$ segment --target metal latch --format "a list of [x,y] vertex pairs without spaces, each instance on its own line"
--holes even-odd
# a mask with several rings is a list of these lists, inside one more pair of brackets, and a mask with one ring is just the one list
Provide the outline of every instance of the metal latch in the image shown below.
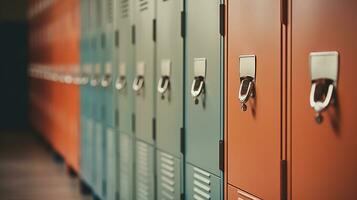
[[105,74],[102,80],[101,79],[101,83],[102,87],[106,88],[107,87],[110,85],[111,85],[112,81],[112,64],[109,62],[107,62],[105,66]]
[[315,119],[317,123],[322,123],[323,119],[321,113],[326,110],[331,103],[333,103],[334,98],[334,94],[337,87],[338,72],[339,64],[339,54],[335,50],[330,52],[314,52],[310,53],[310,59],[311,81],[310,100],[310,104],[316,113]]
[[157,90],[161,95],[161,99],[164,99],[165,97],[165,93],[169,90],[170,86],[170,82],[171,66],[171,60],[162,60],[161,65],[161,78],[160,78],[158,83]]
[[119,91],[123,90],[126,86],[126,65],[125,63],[121,63],[119,67],[119,74],[117,79],[115,83],[115,88]]
[[203,93],[204,95],[205,85],[206,67],[207,64],[206,59],[207,58],[195,58],[194,61],[194,79],[192,83],[191,90],[191,96],[193,97],[195,104],[198,104],[199,102],[199,98]]
[[138,62],[136,66],[136,76],[133,82],[132,87],[134,91],[135,91],[138,95],[144,86],[144,79],[145,67],[145,63],[143,62]]
[[239,95],[239,99],[241,106],[241,110],[246,112],[247,108],[246,102],[247,103],[251,97],[254,98],[255,94],[255,86],[256,66],[256,56],[254,55],[242,55],[239,57],[240,75],[240,82]]

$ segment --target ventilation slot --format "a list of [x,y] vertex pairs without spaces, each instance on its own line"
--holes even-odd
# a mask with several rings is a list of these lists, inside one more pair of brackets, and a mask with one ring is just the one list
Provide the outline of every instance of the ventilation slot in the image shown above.
[[131,179],[130,174],[131,169],[130,158],[131,153],[130,148],[131,148],[130,141],[127,137],[125,137],[121,136],[120,139],[120,169],[120,189],[121,195],[125,197],[129,194],[130,186],[128,183],[129,183]]
[[160,153],[160,167],[161,191],[162,197],[165,199],[173,200],[174,199],[175,189],[175,176],[174,159],[172,156],[164,153]]
[[194,175],[193,184],[193,199],[198,200],[210,200],[211,198],[211,194],[210,196],[211,190],[211,184],[210,177],[211,175],[207,172],[200,169],[194,167],[194,172],[193,177]]
[[108,11],[107,9],[108,19],[108,23],[112,23],[113,21],[113,0],[107,0],[107,7]]
[[127,0],[121,0],[121,6],[122,12],[121,14],[122,18],[125,18],[129,16],[129,1]]
[[149,199],[149,168],[148,163],[149,165],[148,156],[148,149],[146,145],[141,143],[137,143],[138,146],[137,151],[137,199],[140,200]]
[[144,11],[148,9],[148,0],[139,0],[139,7],[140,11]]

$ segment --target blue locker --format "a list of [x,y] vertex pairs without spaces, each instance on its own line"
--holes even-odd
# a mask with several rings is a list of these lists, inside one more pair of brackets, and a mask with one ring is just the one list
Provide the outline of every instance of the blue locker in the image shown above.
[[114,55],[115,45],[115,29],[114,31],[115,21],[114,12],[116,9],[117,1],[111,0],[106,0],[102,2],[102,15],[101,44],[102,49],[101,60],[102,70],[101,87],[101,91],[104,96],[103,99],[103,115],[102,120],[104,139],[104,166],[104,175],[105,187],[103,193],[104,199],[113,200],[116,198],[117,189],[116,180],[116,140],[117,142],[114,119],[115,117],[115,106],[114,83],[116,67],[115,54]]
[[135,75],[132,85],[135,95],[135,119],[136,149],[136,166],[135,171],[136,195],[136,199],[155,199],[155,145],[154,137],[155,131],[155,118],[154,94],[156,86],[155,79],[155,0],[135,0]]
[[134,103],[133,91],[131,85],[133,78],[135,69],[134,60],[134,30],[133,26],[134,20],[134,10],[135,0],[121,0],[119,2],[118,11],[116,16],[117,20],[117,30],[116,35],[117,43],[116,41],[117,52],[116,57],[117,77],[115,81],[115,86],[117,97],[117,117],[116,121],[118,125],[117,130],[119,132],[119,136],[117,139],[118,149],[117,179],[118,179],[119,199],[131,200],[135,200],[134,191],[134,160],[135,142],[133,121]]
[[222,163],[223,157],[220,158],[223,140],[223,45],[223,38],[220,23],[220,12],[222,9],[220,0],[197,0],[186,2],[186,14],[187,25],[185,46],[186,59],[185,64],[186,68],[185,113],[185,187],[186,199],[223,199],[223,180]]
[[156,106],[156,163],[157,189],[157,199],[180,199],[183,194],[184,189],[183,184],[183,156],[181,152],[181,137],[183,125],[183,114],[184,74],[184,56],[183,39],[181,33],[181,15],[183,11],[184,0],[168,1],[157,0],[156,15],[156,70],[156,96],[155,100]]

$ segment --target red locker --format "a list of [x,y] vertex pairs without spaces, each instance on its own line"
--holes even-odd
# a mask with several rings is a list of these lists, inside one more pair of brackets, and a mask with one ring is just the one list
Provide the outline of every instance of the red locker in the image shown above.
[[[290,95],[291,113],[290,119],[291,129],[290,139],[291,161],[291,177],[290,181],[291,199],[299,200],[334,199],[357,199],[357,125],[356,116],[357,106],[356,101],[357,97],[356,86],[357,42],[356,38],[357,32],[357,1],[325,0],[292,0],[291,5],[291,21],[290,36],[291,40],[290,63],[291,91]],[[318,117],[317,111],[323,118]]]
[[226,151],[226,175],[226,190],[228,194],[228,199],[267,199],[276,200],[281,198],[281,187],[282,133],[282,110],[283,60],[282,56],[283,36],[284,31],[281,18],[282,14],[280,1],[267,0],[263,1],[257,0],[229,0],[227,17],[228,23],[227,42],[226,99]]

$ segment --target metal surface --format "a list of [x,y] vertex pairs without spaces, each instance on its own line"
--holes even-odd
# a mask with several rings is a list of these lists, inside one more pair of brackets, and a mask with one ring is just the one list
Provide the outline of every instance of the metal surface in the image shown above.
[[[272,0],[266,1],[253,0],[249,1],[242,0],[228,2],[227,65],[226,76],[228,80],[226,84],[227,112],[227,125],[226,152],[227,178],[226,183],[261,199],[281,199],[281,178],[280,169],[282,141],[281,112],[282,100],[281,96],[282,84],[282,48],[281,2]],[[246,112],[240,112],[241,102],[237,96],[241,83],[241,74],[252,81],[255,73],[255,98],[249,100]],[[254,59],[248,57],[248,61],[239,59],[241,55],[255,55]],[[238,196],[244,200],[250,198]],[[245,65],[250,70],[243,70]]]
[[156,124],[156,178],[157,185],[156,192],[156,199],[180,199],[183,192],[183,156],[180,151],[181,143],[181,138],[180,133],[183,126],[183,96],[184,74],[184,58],[183,40],[181,36],[181,12],[183,9],[184,0],[172,1],[166,1],[156,0],[156,61],[155,84],[157,87],[155,102]]
[[[185,152],[185,167],[186,173],[185,177],[186,199],[201,198],[205,199],[207,195],[214,199],[219,199],[223,198],[223,179],[222,172],[219,167],[219,142],[223,137],[223,43],[223,39],[220,33],[220,5],[221,1],[215,0],[196,0],[194,1],[187,1],[185,7],[186,16],[185,61],[185,142],[184,150]],[[206,191],[200,194],[202,189],[194,189],[198,187],[194,185],[194,167],[208,173],[212,180],[209,191]],[[198,103],[191,95],[192,83],[195,77],[204,77],[204,95],[200,95]],[[203,90],[203,81],[201,80],[195,83],[194,91],[200,91],[200,86]]]
[[[357,1],[320,0],[312,1],[304,0],[302,1],[292,1],[291,24],[291,80],[291,120],[291,180],[291,199],[302,199],[306,200],[319,199],[355,199],[357,194],[355,187],[357,183],[357,162],[356,149],[357,145],[356,102],[357,94],[354,88],[356,84],[356,60],[357,42],[355,38],[357,31],[357,14],[354,10],[357,6]],[[316,69],[322,73],[312,77],[310,64],[311,60],[309,56],[311,52],[328,52],[330,51],[338,52],[338,83],[335,92],[334,102],[322,113],[324,120],[321,124],[317,124],[314,119],[315,110],[311,109],[309,102],[312,79],[327,78],[337,80],[336,64],[337,60],[336,53],[331,58],[330,65],[326,63]],[[327,84],[319,87],[317,93],[321,91],[325,95],[328,88]]]

